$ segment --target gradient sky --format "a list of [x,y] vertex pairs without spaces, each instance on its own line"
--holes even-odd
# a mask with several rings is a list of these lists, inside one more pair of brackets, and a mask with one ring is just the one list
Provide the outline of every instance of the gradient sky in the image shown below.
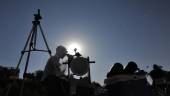
[[[67,46],[72,42],[78,42],[82,47],[82,54],[85,56],[90,56],[90,59],[96,61],[96,63],[91,65],[91,69],[92,81],[100,82],[102,85],[107,73],[115,62],[121,62],[124,66],[130,61],[135,61],[141,69],[148,71],[152,68],[152,64],[161,64],[165,70],[170,70],[170,5],[170,0],[1,0],[0,3],[0,65],[7,66],[15,67],[19,59],[21,50],[22,50],[26,41],[28,35],[32,27],[33,14],[40,8],[42,13],[43,20],[41,21],[42,27],[46,36],[50,48],[54,54],[56,46],[61,45]],[[48,58],[48,53],[33,53],[31,56],[28,71],[32,72],[39,69],[44,69],[44,67]],[[40,37],[39,43],[39,47],[43,47],[43,43]],[[24,61],[20,67],[22,71],[25,62]]]

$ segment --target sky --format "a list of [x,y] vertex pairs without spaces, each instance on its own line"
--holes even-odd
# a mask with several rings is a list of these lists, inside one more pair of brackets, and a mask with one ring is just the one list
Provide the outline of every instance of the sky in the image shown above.
[[[0,48],[0,65],[5,66],[12,67],[16,67],[17,64],[29,33],[32,27],[33,14],[37,12],[37,9],[41,9],[41,13],[43,18],[41,21],[41,25],[49,46],[53,54],[55,53],[55,49],[58,45],[62,45],[67,46],[75,42],[79,44],[82,49],[81,53],[85,57],[89,56],[91,61],[96,61],[96,63],[90,65],[91,71],[91,76],[92,80],[103,84],[104,79],[106,79],[106,75],[112,67],[114,63],[119,62],[125,66],[129,61],[134,61],[138,64],[139,68],[148,71],[152,70],[152,64],[158,64],[162,66],[164,70],[170,70],[170,5],[170,0],[1,0],[0,3]],[[28,72],[33,72],[39,69],[44,69],[47,60],[49,57],[48,53],[32,52],[28,68]],[[41,34],[37,35],[39,37],[37,46],[41,49],[46,49],[43,42]],[[23,71],[25,64],[25,56],[20,66],[21,72]]]

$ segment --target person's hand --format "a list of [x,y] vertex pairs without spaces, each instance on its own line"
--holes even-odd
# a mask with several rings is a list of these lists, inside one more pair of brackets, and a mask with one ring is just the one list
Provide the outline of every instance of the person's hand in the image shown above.
[[73,55],[67,54],[66,57],[67,55],[68,59],[73,59]]

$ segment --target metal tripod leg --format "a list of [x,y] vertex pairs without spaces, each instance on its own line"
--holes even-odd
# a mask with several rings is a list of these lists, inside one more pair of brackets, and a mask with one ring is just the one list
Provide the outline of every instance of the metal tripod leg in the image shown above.
[[45,37],[45,36],[42,29],[41,24],[39,24],[39,27],[44,41],[49,54],[51,57],[51,52],[48,45],[46,40]]
[[33,25],[33,28],[32,28],[30,33],[27,39],[26,43],[22,52],[21,51],[21,55],[18,63],[16,69],[19,69],[20,64],[22,59],[25,52],[30,39],[33,33],[34,27]]
[[[25,67],[23,77],[23,81],[21,87],[19,96],[23,96],[23,94],[25,82],[24,83],[25,76],[27,72],[28,65],[30,56],[31,48],[33,45],[33,43],[32,45],[34,38],[35,40],[35,31],[37,27],[37,26],[34,25],[33,27],[33,31],[28,41],[29,43],[29,48],[27,58]],[[30,38],[31,38],[31,39],[30,40]],[[25,54],[25,51],[24,52]]]

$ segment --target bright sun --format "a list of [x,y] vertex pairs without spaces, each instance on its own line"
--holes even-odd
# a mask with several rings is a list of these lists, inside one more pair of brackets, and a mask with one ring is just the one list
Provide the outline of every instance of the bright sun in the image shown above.
[[81,48],[79,44],[75,43],[73,43],[69,45],[68,48],[68,53],[72,55],[76,54],[75,53],[74,49],[76,48],[77,50],[77,52],[81,52]]

